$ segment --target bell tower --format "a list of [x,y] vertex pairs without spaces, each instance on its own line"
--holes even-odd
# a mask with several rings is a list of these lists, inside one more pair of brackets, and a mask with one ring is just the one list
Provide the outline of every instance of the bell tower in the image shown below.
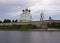
[[41,22],[40,27],[43,28],[47,28],[47,24],[44,20],[44,14],[42,10],[41,9],[40,20]]
[[45,20],[44,19],[44,15],[42,10],[41,9],[40,20],[41,21]]

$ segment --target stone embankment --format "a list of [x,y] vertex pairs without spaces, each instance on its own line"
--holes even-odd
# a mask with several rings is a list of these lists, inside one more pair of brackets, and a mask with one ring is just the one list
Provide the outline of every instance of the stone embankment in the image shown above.
[[34,29],[31,31],[60,31],[60,29],[54,28],[50,28],[46,29]]

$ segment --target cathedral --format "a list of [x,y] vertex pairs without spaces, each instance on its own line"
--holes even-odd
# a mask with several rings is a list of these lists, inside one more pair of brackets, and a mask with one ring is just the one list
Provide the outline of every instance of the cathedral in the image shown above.
[[28,22],[32,21],[32,16],[30,12],[31,12],[31,10],[27,8],[23,9],[21,14],[20,15],[20,22]]

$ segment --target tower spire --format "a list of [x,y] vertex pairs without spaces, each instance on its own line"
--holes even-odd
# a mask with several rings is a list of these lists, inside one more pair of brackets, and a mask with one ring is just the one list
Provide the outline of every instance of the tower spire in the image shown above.
[[40,21],[43,21],[44,19],[44,15],[43,10],[41,10],[40,19]]

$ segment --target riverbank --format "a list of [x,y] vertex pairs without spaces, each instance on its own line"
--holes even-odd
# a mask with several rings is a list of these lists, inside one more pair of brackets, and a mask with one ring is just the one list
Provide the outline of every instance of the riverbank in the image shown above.
[[34,25],[30,24],[26,25],[9,25],[11,26],[7,25],[0,26],[0,30],[12,30],[15,31],[13,30],[25,31],[29,31],[33,29],[38,28]]
[[36,29],[24,30],[0,30],[1,31],[60,31],[60,29],[54,28],[51,28],[47,29]]
[[60,31],[60,29],[54,28],[50,28],[46,29],[34,29],[31,31]]
[[34,25],[30,24],[26,25],[9,25],[11,26],[8,25],[0,26],[0,30],[5,31],[60,31],[60,28],[45,28],[43,29]]

